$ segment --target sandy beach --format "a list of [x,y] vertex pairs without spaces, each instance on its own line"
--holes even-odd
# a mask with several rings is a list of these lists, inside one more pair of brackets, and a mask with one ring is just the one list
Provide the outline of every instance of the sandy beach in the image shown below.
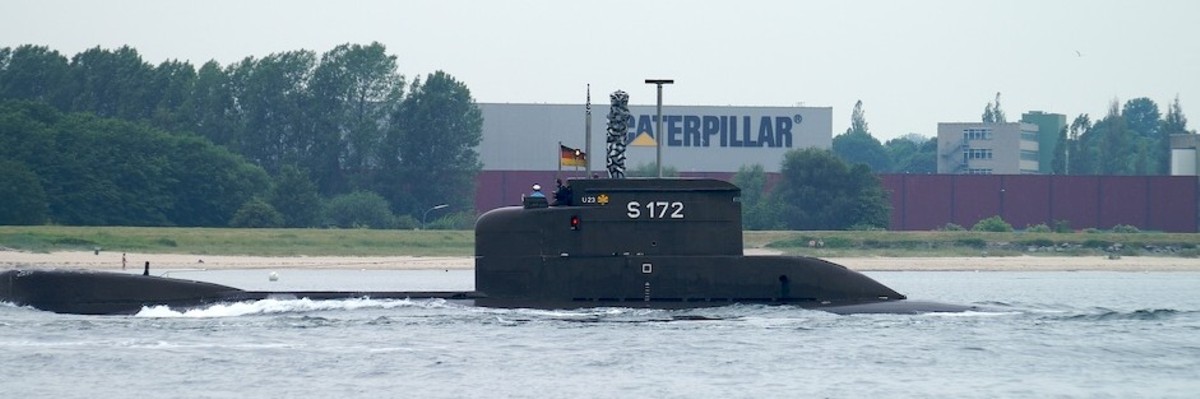
[[[103,252],[98,253],[78,251],[39,253],[5,250],[0,252],[0,269],[25,268],[57,268],[107,270],[121,270],[123,254],[126,268],[140,270],[148,260],[153,270],[170,269],[327,269],[364,270],[473,269],[473,257],[436,257],[390,256],[379,257],[311,256],[281,257],[169,254]],[[1103,257],[1055,257],[1014,256],[1010,257],[909,257],[895,258],[873,257],[848,257],[826,258],[830,261],[860,271],[1123,271],[1134,272],[1157,271],[1200,271],[1200,259],[1171,257],[1122,257],[1116,260]],[[769,251],[747,249],[747,255],[771,254]]]

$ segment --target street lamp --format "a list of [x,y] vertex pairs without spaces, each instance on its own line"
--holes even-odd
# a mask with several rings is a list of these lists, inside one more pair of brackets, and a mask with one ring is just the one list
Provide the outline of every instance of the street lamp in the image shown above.
[[674,84],[674,79],[646,79],[645,84],[655,84],[657,87],[657,121],[655,133],[656,151],[657,174],[658,178],[663,178],[662,152],[662,142],[665,136],[662,129],[663,122],[662,109],[662,90],[664,84]]
[[423,214],[421,226],[423,230],[427,224],[427,215],[432,211],[446,208],[450,205],[446,204],[440,204],[432,207],[426,210]]

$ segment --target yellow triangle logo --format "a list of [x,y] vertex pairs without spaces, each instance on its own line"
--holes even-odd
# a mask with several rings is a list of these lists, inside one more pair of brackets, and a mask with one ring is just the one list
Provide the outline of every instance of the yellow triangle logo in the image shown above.
[[643,131],[644,132],[639,133],[629,145],[632,146],[643,146],[656,147],[657,144],[654,138],[647,132]]

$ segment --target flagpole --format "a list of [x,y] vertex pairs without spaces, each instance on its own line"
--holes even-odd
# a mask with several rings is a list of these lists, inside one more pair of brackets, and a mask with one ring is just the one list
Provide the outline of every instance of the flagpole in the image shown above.
[[[592,145],[591,132],[591,115],[590,92],[590,83],[587,86],[587,97],[585,119],[585,156],[592,154],[591,143]],[[591,175],[590,158],[585,158],[585,179]]]
[[562,170],[562,148],[563,146],[561,141],[558,141],[558,147],[555,148],[556,160],[558,166],[557,171],[555,176],[556,180],[560,178]]

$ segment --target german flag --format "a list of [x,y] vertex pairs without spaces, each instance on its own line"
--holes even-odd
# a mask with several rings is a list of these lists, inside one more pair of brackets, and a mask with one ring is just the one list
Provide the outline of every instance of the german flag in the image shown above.
[[581,149],[574,149],[560,144],[560,166],[568,166],[581,167],[586,166],[587,156]]

